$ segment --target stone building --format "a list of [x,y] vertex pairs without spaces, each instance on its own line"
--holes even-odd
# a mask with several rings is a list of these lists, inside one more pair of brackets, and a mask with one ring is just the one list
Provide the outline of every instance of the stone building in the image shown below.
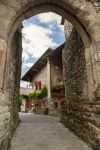
[[[62,59],[62,51],[64,47],[64,44],[62,44],[62,45],[58,47],[54,50],[48,49],[37,61],[28,71],[22,78],[23,82],[24,81],[30,82],[33,88],[33,91],[37,91],[42,89],[45,85],[47,87],[48,93],[46,100],[46,101],[50,101],[51,105],[50,103],[51,106],[47,106],[48,104],[45,105],[45,107],[49,107],[49,114],[56,115],[60,108],[60,104],[62,100],[61,98],[53,97],[54,94],[52,94],[52,87],[58,85],[60,87],[60,84],[63,85],[63,76]],[[39,103],[39,107],[37,108],[41,110],[39,111],[38,109],[37,112],[43,113],[42,108],[42,102],[40,107],[40,100],[37,100]],[[64,101],[64,97],[63,97],[63,101]],[[43,102],[43,106],[44,106],[44,102]],[[66,93],[62,94],[64,95]],[[42,100],[41,98],[41,101],[44,101]],[[60,88],[59,90],[60,93]]]
[[[65,19],[71,23],[75,29],[75,32],[77,32],[77,36],[81,37],[83,47],[81,51],[75,47],[75,54],[72,48],[76,41],[78,40],[74,40],[76,36],[75,37],[72,33],[69,40],[71,45],[72,46],[66,45],[64,62],[66,65],[63,66],[65,71],[64,76],[66,101],[74,107],[67,106],[66,113],[64,113],[62,121],[66,120],[65,121],[66,126],[67,126],[91,146],[95,150],[100,150],[100,56],[100,6],[98,0],[36,0],[0,0],[0,150],[7,150],[9,147],[11,138],[15,130],[18,125],[19,120],[18,113],[18,96],[20,87],[21,67],[22,46],[22,42],[21,24],[23,20],[38,14],[46,12],[54,12],[60,15]],[[81,102],[85,102],[84,104],[76,105],[76,103],[70,103],[69,99],[74,99],[78,96],[79,100],[81,95],[82,97]],[[82,57],[84,63],[81,62],[80,57]],[[72,62],[76,63],[76,69]],[[75,123],[75,128],[73,128],[73,123]],[[70,98],[71,93],[74,95]],[[69,58],[66,61],[66,56]],[[80,65],[82,65],[82,70],[80,66]]]

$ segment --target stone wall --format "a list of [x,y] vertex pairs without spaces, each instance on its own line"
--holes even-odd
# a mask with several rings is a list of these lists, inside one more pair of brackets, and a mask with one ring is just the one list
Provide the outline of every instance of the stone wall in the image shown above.
[[96,150],[99,150],[100,148],[100,136],[99,138],[100,132],[100,117],[99,119],[100,111],[100,103],[89,100],[88,95],[88,87],[87,74],[86,67],[85,52],[85,48],[80,36],[76,31],[75,29],[72,29],[72,31],[68,39],[67,40],[65,47],[63,51],[63,62],[64,74],[65,90],[66,104],[62,107],[61,112],[61,122],[72,131],[86,142]]
[[4,83],[5,85],[5,89],[0,91],[0,150],[8,150],[8,148],[10,145],[10,141],[15,130],[18,125],[19,121],[18,112],[18,102],[19,94],[18,96],[20,84],[21,70],[21,55],[22,51],[21,36],[21,29],[18,29],[15,34],[13,38],[11,49],[12,49],[12,53],[10,53],[9,60],[6,66],[7,70],[6,68],[7,79],[6,77],[4,77],[5,81]]
[[18,124],[19,119],[18,118],[18,103],[20,88],[21,71],[22,59],[21,61],[22,57],[22,38],[21,27],[19,27],[15,33],[14,37],[13,38],[11,48],[12,52],[10,58],[12,59],[9,59],[9,64],[7,65],[11,65],[7,68],[9,68],[8,73],[9,79],[7,83],[7,87],[6,88],[10,90],[8,91],[10,94],[11,108],[10,106],[11,112],[12,128],[14,128],[14,130],[15,130]]
[[[88,50],[89,55],[88,60],[88,65],[89,65],[87,70],[88,74],[88,83],[90,98],[95,91],[98,102],[96,99],[90,103],[89,100],[84,107],[79,108],[79,104],[76,112],[73,108],[69,109],[63,117],[63,119],[65,115],[65,120],[67,127],[69,124],[71,129],[75,130],[75,134],[76,133],[85,139],[85,133],[86,135],[86,140],[94,146],[96,150],[100,147],[99,145],[100,141],[98,140],[100,136],[100,131],[99,129],[100,125],[99,121],[100,117],[100,103],[99,105],[100,97],[100,60],[96,59],[98,54],[100,53],[100,7],[94,7],[93,3],[89,2],[86,0],[59,0],[23,0],[19,1],[13,0],[0,0],[0,64],[2,67],[0,65],[0,150],[6,150],[7,148],[8,142],[11,137],[11,131],[17,124],[18,116],[16,113],[15,105],[16,101],[15,99],[18,98],[18,93],[16,91],[15,85],[12,83],[16,83],[15,81],[16,73],[21,71],[15,71],[15,67],[16,61],[15,61],[18,57],[14,59],[12,54],[13,52],[11,48],[9,48],[9,40],[11,41],[14,34],[19,25],[23,20],[38,14],[41,13],[52,11],[60,15],[64,18],[71,22],[81,36],[84,42],[85,46]],[[20,53],[18,62],[20,63],[21,58],[20,57],[21,53]],[[85,95],[87,97],[84,91],[81,96]],[[84,134],[82,133],[84,128]],[[73,129],[74,125],[76,128]],[[19,44],[17,43],[15,42],[15,44]],[[90,85],[92,82],[92,86]],[[83,85],[84,89],[86,89]],[[78,113],[78,115],[74,114]],[[79,114],[83,113],[83,115]],[[70,119],[71,117],[72,115],[72,119]],[[19,85],[19,78],[18,83]],[[94,76],[94,78],[91,77]],[[70,111],[68,111],[71,110],[71,114]],[[17,82],[17,77],[16,80]],[[67,122],[68,119],[68,124]]]
[[78,33],[74,30],[73,30],[68,41],[65,43],[69,43],[67,44],[66,44],[64,49],[63,56],[64,60],[63,63],[64,71],[65,83],[66,89],[65,87],[66,93],[66,99],[72,98],[77,98],[79,99],[86,98],[84,99],[88,98],[87,80],[86,68],[85,55],[85,49],[82,41]]

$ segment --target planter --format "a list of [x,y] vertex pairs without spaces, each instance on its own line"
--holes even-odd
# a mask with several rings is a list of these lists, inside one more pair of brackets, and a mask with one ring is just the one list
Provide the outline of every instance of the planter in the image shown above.
[[60,99],[65,98],[65,93],[61,93],[55,92],[56,93],[52,93],[52,97],[55,98],[56,98]]

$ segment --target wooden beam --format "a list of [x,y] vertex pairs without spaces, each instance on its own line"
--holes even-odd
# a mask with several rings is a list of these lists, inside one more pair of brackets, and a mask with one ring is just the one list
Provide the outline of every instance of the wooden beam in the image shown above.
[[37,69],[32,69],[32,70],[36,71],[40,71]]
[[63,17],[61,20],[61,25],[64,25],[65,19]]

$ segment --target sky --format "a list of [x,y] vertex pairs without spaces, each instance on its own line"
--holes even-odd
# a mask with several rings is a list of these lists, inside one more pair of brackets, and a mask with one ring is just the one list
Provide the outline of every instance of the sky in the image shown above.
[[[37,60],[48,48],[50,48],[54,49],[59,46],[63,43],[65,39],[64,34],[64,27],[65,26],[61,25],[61,16],[58,15],[54,13],[50,12],[48,13],[43,13],[32,17],[28,19],[23,21],[23,27],[22,34],[23,38],[22,43],[23,50],[22,55],[22,76],[26,73]],[[28,84],[26,82],[22,82],[21,80],[21,87],[26,87]]]

